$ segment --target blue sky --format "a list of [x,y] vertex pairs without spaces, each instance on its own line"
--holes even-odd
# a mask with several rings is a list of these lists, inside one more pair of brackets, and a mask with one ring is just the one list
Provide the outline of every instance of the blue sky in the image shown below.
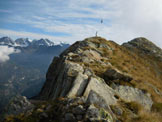
[[[162,35],[162,0],[0,0],[0,37],[5,36],[9,36],[14,39],[20,37],[27,37],[32,39],[47,38],[53,41],[57,42],[61,41],[71,43],[76,42],[74,41],[85,39],[83,38],[94,36],[96,31],[98,31],[98,35],[103,37],[107,39],[113,40],[120,44],[124,42],[128,41],[136,37],[145,37],[151,40],[158,45],[162,47],[162,41],[161,43]],[[99,21],[103,18],[104,22],[102,25]]]

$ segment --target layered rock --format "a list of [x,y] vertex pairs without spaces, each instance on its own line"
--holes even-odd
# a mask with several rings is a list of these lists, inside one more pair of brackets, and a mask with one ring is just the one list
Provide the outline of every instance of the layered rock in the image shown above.
[[[157,71],[155,67],[152,67],[153,60],[144,61],[149,58],[151,53],[147,51],[141,52],[142,49],[149,47],[149,50],[153,49],[158,50],[152,43],[142,38],[128,43],[121,46],[112,41],[106,40],[100,37],[92,37],[75,43],[62,53],[59,57],[55,57],[48,70],[46,77],[46,81],[40,93],[36,98],[40,101],[45,100],[47,103],[42,102],[40,107],[36,107],[31,113],[31,114],[24,117],[23,120],[31,118],[33,114],[38,117],[37,120],[42,121],[50,121],[54,120],[63,121],[102,121],[111,122],[116,121],[120,122],[142,120],[143,115],[139,115],[143,112],[151,112],[151,108],[154,103],[153,101],[161,100],[159,97],[161,85],[161,76],[157,76],[153,71],[156,70],[157,74],[160,74],[162,70],[159,67]],[[160,66],[162,66],[160,60],[154,60]],[[150,86],[155,89],[150,89]],[[140,52],[143,55],[139,55]],[[156,91],[155,93],[151,91]],[[146,56],[144,55],[146,52]],[[152,52],[156,53],[155,51]]]
[[[57,75],[59,76],[54,76],[53,82],[49,82],[47,85],[48,82],[46,82],[46,83],[41,93],[40,97],[44,99],[55,99],[59,97],[71,97],[69,98],[85,96],[87,99],[89,95],[89,94],[92,90],[94,91],[106,100],[108,105],[117,103],[116,102],[116,100],[114,96],[115,94],[114,90],[105,83],[103,79],[92,74],[90,73],[93,72],[89,70],[89,72],[85,70],[84,69],[81,65],[66,60],[64,64],[63,66],[62,64],[61,72]],[[56,65],[59,66],[59,65],[60,64]],[[47,89],[49,90],[46,90]]]
[[[109,46],[115,42],[109,42],[101,38],[94,37],[96,38],[89,38],[83,41],[77,42],[70,47],[62,53],[59,57],[55,57],[47,72],[46,81],[43,87],[39,96],[40,99],[55,99],[61,97],[73,98],[78,97],[84,97],[87,104],[96,105],[105,110],[109,113],[111,113],[110,109],[110,105],[116,105],[121,99],[127,102],[131,102],[134,101],[138,103],[143,105],[147,110],[150,110],[152,103],[151,94],[143,92],[137,88],[133,88],[133,86],[123,86],[116,82],[117,81],[126,82],[130,83],[133,78],[130,74],[124,73],[113,66],[109,60],[112,57],[109,54],[113,53],[114,47]],[[71,113],[67,113],[65,118],[74,118]],[[107,54],[105,56],[105,49]],[[114,87],[111,85],[114,84]]]

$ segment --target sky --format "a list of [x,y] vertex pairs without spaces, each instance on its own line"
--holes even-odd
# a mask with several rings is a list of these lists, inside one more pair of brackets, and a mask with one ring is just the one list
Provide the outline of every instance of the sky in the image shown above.
[[[76,42],[74,41],[82,40],[85,38],[95,36],[96,30],[98,33],[98,35],[103,37],[109,40],[112,40],[120,44],[131,40],[137,37],[146,37],[160,47],[162,47],[162,0],[0,0],[0,37],[4,36],[8,36],[14,39],[21,37],[27,37],[33,39],[47,38],[55,42],[63,41],[70,44]],[[101,19],[103,19],[103,24],[100,23]]]

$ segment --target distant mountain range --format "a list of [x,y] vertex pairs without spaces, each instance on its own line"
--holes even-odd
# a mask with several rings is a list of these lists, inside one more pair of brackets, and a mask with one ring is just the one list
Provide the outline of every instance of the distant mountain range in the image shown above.
[[31,97],[37,94],[40,90],[45,80],[45,75],[49,66],[50,62],[51,63],[54,56],[58,56],[62,51],[69,47],[69,44],[63,43],[57,44],[47,39],[31,40],[27,38],[21,38],[14,40],[9,37],[3,37],[1,38],[0,39],[0,46],[6,46],[19,50],[19,53],[14,53],[10,55],[10,60],[6,61],[7,62],[0,63],[0,110],[7,104],[8,100],[12,98],[15,95],[19,94],[24,95],[28,97]]
[[57,44],[53,42],[48,39],[43,39],[35,40],[37,39],[32,40],[28,38],[19,38],[14,41],[15,40],[13,40],[9,37],[3,37],[1,38],[0,39],[0,45],[5,45],[13,47],[21,47],[36,46],[48,46],[46,47],[50,46],[54,46],[58,45],[63,46],[61,45],[66,45],[66,44],[61,42],[58,44]]

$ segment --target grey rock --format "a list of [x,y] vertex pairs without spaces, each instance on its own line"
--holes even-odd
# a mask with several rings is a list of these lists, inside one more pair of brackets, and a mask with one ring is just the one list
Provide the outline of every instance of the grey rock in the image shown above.
[[98,51],[90,49],[91,50],[85,50],[82,54],[82,55],[88,57],[92,57],[88,59],[93,59],[100,60],[102,58],[101,55]]
[[90,77],[91,76],[95,75],[94,74],[92,70],[88,68],[87,67],[84,71],[84,74]]
[[72,121],[70,122],[76,121],[75,116],[71,113],[66,113],[65,116],[65,121]]
[[106,44],[102,43],[99,45],[99,48],[105,48],[109,50],[112,50],[112,48]]
[[82,57],[81,62],[87,63],[88,64],[94,62],[94,60],[93,59],[89,59],[87,56],[83,56],[85,57]]
[[104,79],[105,81],[116,80],[121,80],[127,82],[129,82],[133,79],[131,77],[127,75],[122,73],[116,69],[110,68],[104,73]]
[[25,96],[16,96],[12,99],[11,100],[9,104],[5,109],[4,111],[6,111],[4,113],[8,115],[17,115],[21,113],[23,113],[27,111],[31,111],[34,107],[34,105],[29,102]]
[[85,118],[98,118],[99,116],[99,109],[97,108],[92,104],[91,104],[88,109],[85,116],[87,117]]
[[100,95],[95,92],[96,91],[91,90],[88,96],[86,103],[89,104],[93,104],[98,105],[98,106],[103,108],[108,109],[108,106],[105,101]]
[[121,116],[123,114],[123,110],[118,106],[114,106],[111,108],[113,112],[114,113],[119,116]]
[[77,97],[73,98],[68,98],[68,100],[67,104],[72,104],[79,105],[85,103],[85,101],[86,101],[84,97]]
[[[53,62],[54,64],[52,65],[56,65],[55,70],[48,73],[47,74],[47,78],[44,87],[43,87],[41,92],[39,96],[40,96],[41,99],[54,99],[60,97],[65,97],[71,89],[71,86],[72,88],[74,82],[73,82],[75,78],[78,74],[79,73],[83,73],[84,70],[82,66],[76,63],[74,63],[69,61],[65,61],[65,62],[60,59],[57,59],[55,63],[55,61]],[[54,82],[51,82],[52,81]]]
[[69,55],[67,56],[71,56],[70,57],[76,54],[73,53],[71,52],[67,54]]
[[84,96],[88,99],[89,94],[91,90],[92,90],[99,95],[100,95],[100,96],[104,101],[105,99],[105,103],[108,105],[111,105],[116,104],[117,100],[114,96],[116,94],[114,90],[105,83],[104,80],[96,76],[97,77],[91,77],[91,78],[85,91],[83,96]]
[[86,115],[85,115],[88,120],[93,122],[94,121],[98,121],[99,122],[100,121],[113,122],[113,119],[110,113],[104,109],[95,107],[92,103],[87,110]]
[[81,73],[78,73],[78,74],[73,82],[70,90],[68,94],[67,95],[68,97],[81,96],[83,94],[84,90],[88,83],[88,76]]
[[134,101],[139,103],[144,106],[147,110],[150,110],[153,103],[152,98],[151,100],[151,95],[148,93],[143,93],[142,90],[137,89],[139,88],[128,87],[130,86],[125,86],[119,85],[121,86],[117,86],[115,89],[115,90],[122,99],[128,102],[130,102]]
[[83,106],[80,105],[74,108],[73,109],[73,113],[79,115],[80,113],[80,115],[85,113],[85,108],[84,110]]

